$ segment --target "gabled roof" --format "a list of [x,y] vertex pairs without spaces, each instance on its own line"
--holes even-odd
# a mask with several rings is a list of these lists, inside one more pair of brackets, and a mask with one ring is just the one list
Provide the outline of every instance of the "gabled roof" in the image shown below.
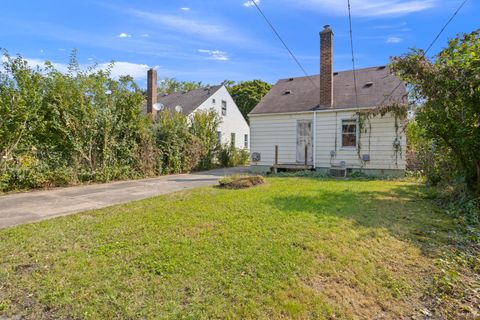
[[265,114],[298,112],[318,110],[361,108],[371,108],[380,106],[382,103],[406,103],[406,87],[403,83],[396,89],[388,100],[384,101],[387,96],[402,82],[393,74],[388,66],[380,66],[361,69],[356,70],[356,78],[358,98],[358,107],[356,102],[353,75],[352,70],[333,73],[333,107],[319,107],[319,90],[320,76],[316,75],[308,77],[304,77],[285,79],[281,79],[273,86],[269,92],[249,114]]
[[182,114],[188,115],[191,113],[205,101],[222,87],[222,85],[216,85],[218,86],[213,86],[196,89],[186,92],[177,92],[166,95],[160,94],[158,95],[157,102],[163,104],[165,108],[167,108],[174,111],[176,106],[182,106]]

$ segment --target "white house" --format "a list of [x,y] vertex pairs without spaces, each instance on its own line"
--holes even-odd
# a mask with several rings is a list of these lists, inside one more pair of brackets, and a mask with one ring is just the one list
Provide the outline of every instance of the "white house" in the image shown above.
[[222,144],[234,144],[236,148],[249,149],[250,145],[250,131],[249,126],[225,86],[221,85],[204,87],[186,92],[178,92],[166,95],[157,95],[156,84],[157,83],[156,70],[152,69],[148,71],[147,86],[147,113],[155,113],[157,109],[166,108],[180,112],[187,116],[191,116],[196,112],[202,111],[215,110],[221,118],[221,123],[218,129],[218,136]]
[[328,25],[320,34],[321,55],[320,60],[320,74],[308,77],[281,79],[277,82],[270,91],[249,114],[251,139],[252,170],[260,172],[285,168],[295,168],[314,169],[343,175],[350,171],[360,171],[373,175],[403,176],[405,169],[406,138],[403,129],[403,120],[392,112],[387,113],[383,117],[379,115],[367,120],[358,115],[362,112],[387,105],[406,105],[406,86],[390,70],[388,66],[382,66],[355,70],[356,84],[355,88],[353,71],[333,72],[333,32]]

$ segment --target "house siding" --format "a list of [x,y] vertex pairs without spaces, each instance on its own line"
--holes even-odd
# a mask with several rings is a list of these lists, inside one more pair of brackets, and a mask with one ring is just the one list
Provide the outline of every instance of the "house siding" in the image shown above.
[[[235,147],[243,149],[244,147],[244,138],[247,134],[249,142],[248,145],[250,148],[250,129],[248,124],[243,116],[226,88],[223,86],[212,95],[197,108],[192,114],[199,111],[214,110],[218,113],[222,121],[218,129],[222,134],[221,140],[222,144],[230,144],[231,140],[231,134],[235,132]],[[227,102],[227,114],[223,117],[221,108],[222,100]],[[215,99],[215,104],[212,103],[213,99]]]
[[[395,129],[395,118],[388,114],[383,117],[378,116],[370,120],[371,127],[366,123],[364,129],[360,135],[361,154],[370,154],[370,161],[362,165],[356,148],[341,148],[341,132],[342,120],[352,119],[356,118],[355,112],[344,111],[316,112],[316,138],[315,167],[320,168],[329,168],[333,166],[340,166],[343,160],[348,168],[358,169],[393,170],[405,170],[405,160],[404,153],[406,149],[406,141],[402,123],[398,123],[398,137],[400,141],[400,152],[395,152],[393,144],[397,136]],[[252,166],[270,166],[274,164],[275,152],[275,144],[279,149],[278,155],[280,163],[296,163],[296,124],[298,120],[313,120],[314,112],[294,114],[250,116],[251,142],[251,152],[260,152],[262,161],[252,163]],[[331,158],[331,151],[335,151],[335,156]]]

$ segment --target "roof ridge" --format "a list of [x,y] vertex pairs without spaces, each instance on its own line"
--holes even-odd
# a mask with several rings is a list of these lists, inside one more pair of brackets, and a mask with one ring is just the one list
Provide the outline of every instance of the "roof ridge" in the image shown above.
[[[319,77],[321,75],[319,74],[314,74],[312,75],[306,76],[294,77],[282,78],[278,80],[278,82],[281,81],[293,79],[303,79],[315,77]],[[380,65],[368,67],[366,67],[355,69],[355,71],[360,71],[368,69],[376,69],[382,67],[387,67],[390,65],[388,64],[383,64],[385,65]],[[353,72],[352,68],[348,70],[344,70],[336,71],[334,69],[333,73],[340,73]]]

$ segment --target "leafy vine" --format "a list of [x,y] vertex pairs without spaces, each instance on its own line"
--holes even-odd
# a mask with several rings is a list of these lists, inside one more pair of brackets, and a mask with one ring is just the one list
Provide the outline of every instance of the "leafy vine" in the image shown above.
[[[357,112],[358,119],[359,125],[359,133],[357,153],[363,168],[364,162],[361,155],[362,147],[361,142],[361,138],[363,133],[369,133],[368,138],[368,148],[370,151],[371,139],[371,119],[377,116],[383,117],[387,114],[393,115],[395,120],[395,138],[392,144],[392,146],[395,156],[395,164],[398,165],[398,159],[402,157],[403,152],[401,144],[401,132],[399,123],[404,120],[405,120],[407,116],[408,106],[403,104],[394,104],[386,106],[378,107],[373,109],[361,110]],[[366,124],[368,124],[368,129],[366,128]]]

